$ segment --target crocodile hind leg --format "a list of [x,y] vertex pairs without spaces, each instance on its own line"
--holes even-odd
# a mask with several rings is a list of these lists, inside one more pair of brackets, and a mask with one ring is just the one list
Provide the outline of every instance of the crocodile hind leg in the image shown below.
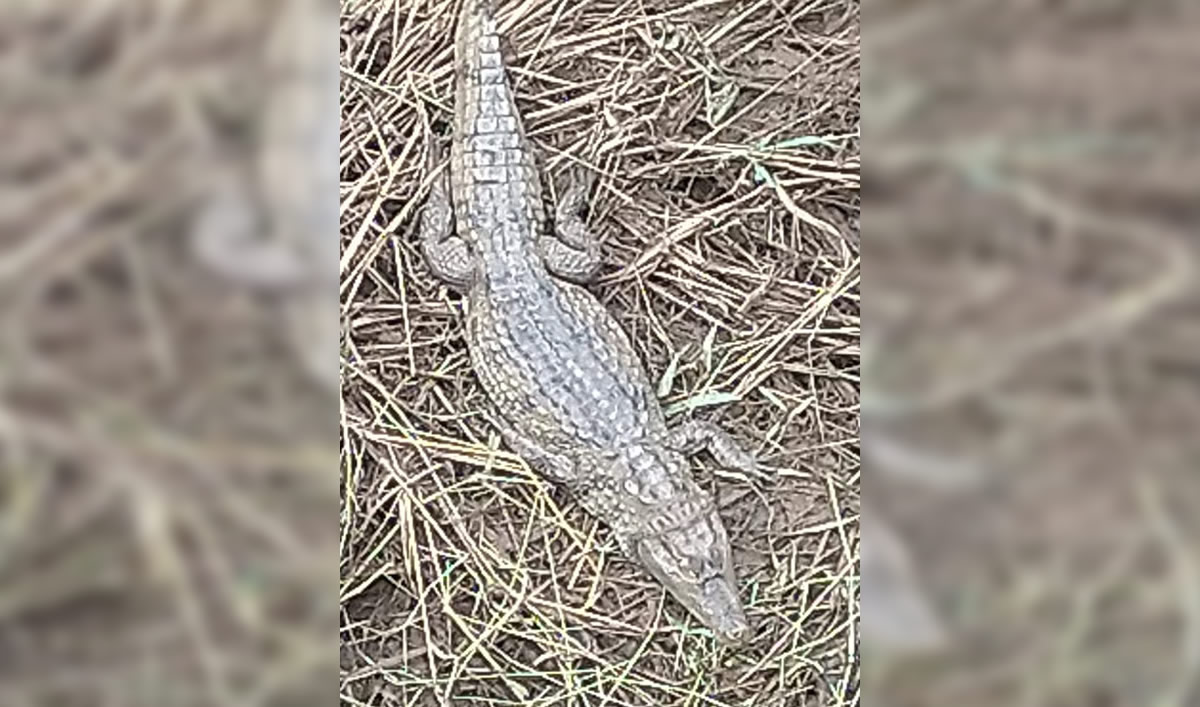
[[713,423],[697,420],[690,420],[671,429],[663,442],[667,447],[688,455],[692,455],[707,449],[720,466],[748,473],[754,473],[757,469],[757,463],[753,456],[747,452],[724,431]]
[[540,238],[538,244],[541,256],[548,270],[557,276],[570,281],[581,283],[591,280],[600,266],[601,255],[599,245],[584,223],[580,213],[592,184],[591,177],[577,172],[571,184],[559,198],[556,208],[554,221],[555,235],[545,235]]
[[445,172],[434,180],[420,218],[420,234],[423,257],[433,274],[452,288],[461,291],[468,290],[475,274],[474,258],[466,241],[453,232],[453,214],[449,196],[449,175]]

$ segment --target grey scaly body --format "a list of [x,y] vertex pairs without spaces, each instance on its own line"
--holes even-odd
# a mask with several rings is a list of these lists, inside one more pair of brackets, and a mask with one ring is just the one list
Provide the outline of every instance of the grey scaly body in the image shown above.
[[466,0],[455,38],[456,86],[454,132],[449,173],[436,178],[422,216],[422,244],[429,267],[441,279],[466,295],[466,339],[473,367],[491,403],[491,412],[507,444],[546,477],[568,487],[585,508],[611,527],[624,552],[658,578],[680,602],[724,641],[738,643],[749,637],[749,629],[737,592],[726,531],[708,494],[690,477],[687,456],[706,448],[724,466],[753,471],[756,463],[719,428],[699,421],[668,428],[653,389],[626,335],[598,301],[576,283],[587,280],[599,265],[599,249],[578,215],[588,187],[579,179],[559,201],[550,233],[535,164],[506,76],[490,2]]

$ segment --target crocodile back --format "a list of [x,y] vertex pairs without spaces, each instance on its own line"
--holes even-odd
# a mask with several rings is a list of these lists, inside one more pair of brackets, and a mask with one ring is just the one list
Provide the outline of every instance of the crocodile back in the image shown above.
[[469,306],[467,336],[473,364],[482,384],[506,421],[553,452],[612,449],[666,429],[653,391],[627,337],[603,307],[581,288],[540,275],[516,282],[504,292],[490,286],[474,289]]

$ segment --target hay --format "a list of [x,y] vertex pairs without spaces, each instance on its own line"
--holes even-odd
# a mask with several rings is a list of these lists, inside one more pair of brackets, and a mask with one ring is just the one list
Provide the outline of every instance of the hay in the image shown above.
[[602,241],[606,267],[593,289],[630,335],[673,414],[715,420],[751,449],[764,465],[761,477],[747,479],[699,462],[699,479],[715,493],[733,540],[741,590],[758,633],[747,649],[725,652],[639,568],[620,558],[608,532],[504,449],[481,415],[482,401],[460,337],[460,305],[428,273],[417,254],[414,217],[428,188],[424,166],[433,133],[443,132],[450,117],[452,3],[347,2],[343,9],[343,304],[349,325],[343,374],[342,699],[350,704],[435,704],[452,699],[470,704],[785,705],[857,703],[858,409],[858,21],[856,4],[743,2],[623,3],[504,3],[500,15],[520,107],[551,184],[561,187],[568,168],[579,164],[600,175],[588,222]]

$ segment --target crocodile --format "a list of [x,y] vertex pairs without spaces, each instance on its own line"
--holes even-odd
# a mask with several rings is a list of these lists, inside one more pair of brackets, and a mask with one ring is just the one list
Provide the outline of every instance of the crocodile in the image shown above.
[[[688,458],[706,449],[721,466],[753,473],[757,461],[717,425],[694,419],[669,427],[649,379],[624,331],[584,285],[599,271],[600,247],[580,215],[593,180],[576,172],[556,205],[550,229],[538,169],[518,111],[502,54],[493,1],[465,0],[454,35],[455,93],[449,168],[434,176],[419,224],[422,253],[433,275],[463,295],[466,342],[472,367],[486,395],[488,413],[505,443],[544,477],[567,488],[580,505],[610,528],[622,552],[642,566],[723,643],[737,645],[750,639],[751,629],[738,594],[727,532],[711,496],[690,476]],[[436,169],[435,149],[430,149],[430,167]]]

